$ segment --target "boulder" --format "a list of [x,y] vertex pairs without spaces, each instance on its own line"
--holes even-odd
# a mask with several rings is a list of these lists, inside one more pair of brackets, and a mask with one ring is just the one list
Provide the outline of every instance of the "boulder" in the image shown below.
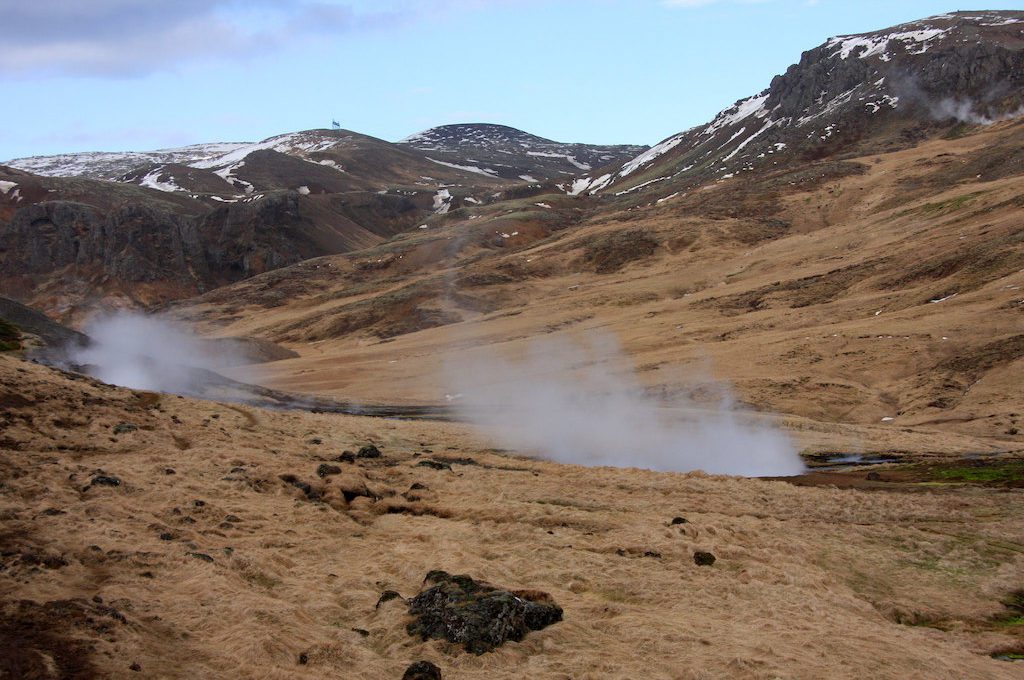
[[441,670],[434,664],[428,661],[417,661],[410,665],[405,672],[402,680],[442,680]]
[[504,590],[466,575],[452,575],[442,571],[431,571],[424,581],[425,588],[409,602],[409,612],[415,619],[406,626],[408,633],[425,639],[443,639],[462,646],[469,652],[480,654],[491,651],[508,640],[521,641],[529,631],[537,631],[562,620],[563,611],[547,593],[536,591],[514,591]]

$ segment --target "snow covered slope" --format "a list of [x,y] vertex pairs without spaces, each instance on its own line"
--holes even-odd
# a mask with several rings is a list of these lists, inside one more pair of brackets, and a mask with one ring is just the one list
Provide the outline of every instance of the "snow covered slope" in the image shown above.
[[529,182],[562,181],[592,169],[621,163],[647,148],[639,145],[599,145],[560,143],[502,125],[474,123],[441,126],[429,129],[401,140],[398,144],[420,151],[438,165],[458,168],[490,176]]
[[708,181],[722,181],[787,164],[805,162],[849,152],[868,153],[900,148],[957,124],[980,125],[1024,113],[1024,11],[964,12],[942,15],[867,34],[836,37],[802,55],[801,60],[773,80],[769,88],[722,111],[712,122],[670,137],[618,167],[601,173],[586,173],[564,187],[571,195],[657,193],[667,196]]

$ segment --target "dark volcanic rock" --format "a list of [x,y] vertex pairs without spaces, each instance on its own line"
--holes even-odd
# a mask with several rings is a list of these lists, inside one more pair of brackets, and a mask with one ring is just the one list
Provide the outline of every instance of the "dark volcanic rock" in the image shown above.
[[444,639],[450,642],[463,645],[466,650],[480,655],[510,640],[521,641],[530,630],[539,630],[562,620],[563,611],[548,594],[535,591],[506,591],[464,575],[452,575],[442,571],[431,571],[424,582],[427,587],[410,601],[409,612],[416,618],[406,626],[409,635],[418,635],[425,639]]
[[375,606],[375,609],[379,609],[381,605],[387,602],[397,599],[404,599],[399,592],[392,590],[385,590],[380,596]]
[[376,446],[371,443],[360,448],[357,454],[357,458],[380,458],[382,454]]
[[423,460],[418,462],[416,466],[419,467],[424,467],[437,470],[450,470],[452,469],[450,464],[433,460]]
[[100,474],[93,477],[90,482],[90,486],[107,486],[116,487],[121,485],[122,481],[117,476]]
[[714,564],[717,558],[712,553],[708,552],[699,551],[694,553],[694,563],[699,566],[710,566]]
[[337,466],[324,463],[318,466],[316,473],[318,477],[323,478],[332,475],[336,475],[341,473],[341,468]]
[[410,665],[404,673],[402,680],[442,680],[442,675],[440,669],[435,665],[428,661],[417,661]]

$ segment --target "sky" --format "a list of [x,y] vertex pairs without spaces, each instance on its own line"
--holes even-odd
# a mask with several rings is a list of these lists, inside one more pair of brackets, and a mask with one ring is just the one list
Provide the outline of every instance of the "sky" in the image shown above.
[[[329,126],[334,119],[344,128],[393,141],[438,124],[467,122],[500,123],[563,142],[651,144],[710,119],[737,100],[759,92],[806,51],[835,35],[864,32],[958,9],[956,1],[925,0],[0,0],[0,161],[25,156],[81,151],[149,150],[209,141],[254,141],[285,132]],[[1020,2],[986,0],[984,9],[1020,9]]]

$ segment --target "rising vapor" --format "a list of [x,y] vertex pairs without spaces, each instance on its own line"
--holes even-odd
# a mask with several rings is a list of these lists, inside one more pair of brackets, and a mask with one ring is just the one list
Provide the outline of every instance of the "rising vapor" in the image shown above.
[[166,319],[129,312],[119,312],[93,318],[83,329],[90,339],[88,346],[68,348],[70,360],[84,367],[89,374],[107,383],[135,389],[184,394],[197,394],[207,371],[215,371],[245,363],[244,358],[200,338],[189,329]]
[[[453,391],[462,394],[455,404],[461,416],[491,432],[505,447],[534,452],[557,462],[593,466],[635,467],[661,471],[704,471],[708,473],[749,476],[786,476],[799,474],[805,469],[792,442],[781,431],[740,412],[724,388],[715,407],[698,406],[690,400],[675,400],[669,405],[644,393],[632,371],[614,372],[606,369],[624,359],[615,341],[600,335],[585,345],[568,341],[537,341],[521,361],[499,357],[453,362],[446,368]],[[690,411],[683,421],[680,410]]]

